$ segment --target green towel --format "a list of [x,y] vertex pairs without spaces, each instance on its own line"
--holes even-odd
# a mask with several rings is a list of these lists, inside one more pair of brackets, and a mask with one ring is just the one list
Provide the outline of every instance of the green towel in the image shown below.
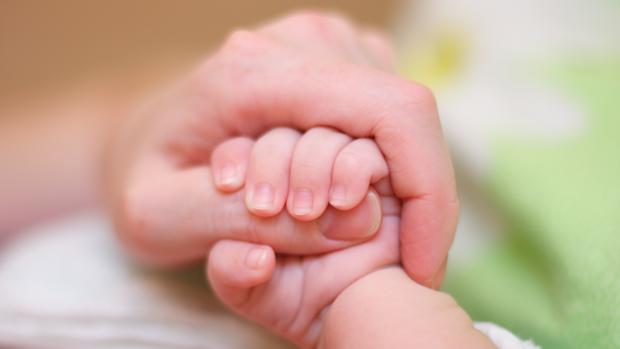
[[[436,93],[444,127],[461,175],[460,186],[466,189],[463,198],[464,215],[444,286],[465,307],[475,320],[496,322],[524,338],[530,338],[545,349],[620,348],[620,0],[554,0],[540,1],[480,0],[469,2],[454,0],[434,0],[413,9],[407,29],[403,31],[402,72],[413,79],[430,85]],[[476,201],[471,199],[471,192],[481,194],[503,223],[498,226],[480,224],[470,212]],[[476,244],[481,236],[493,236],[483,244]],[[463,255],[463,246],[471,249]]]
[[541,82],[559,89],[581,106],[586,118],[583,132],[570,139],[551,141],[509,138],[497,142],[490,171],[488,190],[507,218],[508,236],[468,266],[448,276],[447,287],[475,319],[495,322],[526,338],[531,337],[544,348],[620,348],[620,56],[606,59],[557,63],[537,71]]

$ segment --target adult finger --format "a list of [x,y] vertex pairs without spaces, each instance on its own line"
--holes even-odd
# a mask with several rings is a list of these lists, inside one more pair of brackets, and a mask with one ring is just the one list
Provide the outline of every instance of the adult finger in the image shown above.
[[[381,209],[378,197],[369,195],[358,207],[345,213],[330,208],[318,221],[304,222],[296,220],[285,211],[276,216],[267,218],[258,217],[247,210],[244,204],[242,191],[230,194],[220,192],[212,185],[212,176],[208,167],[202,166],[180,170],[151,167],[143,174],[136,174],[135,184],[130,184],[123,202],[124,211],[117,223],[117,230],[126,247],[138,257],[153,264],[164,265],[178,265],[200,260],[216,241],[224,239],[236,240],[269,245],[277,252],[303,255],[322,253],[350,246],[371,237],[376,231],[381,221]],[[347,234],[336,233],[344,228]]]
[[371,58],[375,61],[377,66],[383,67],[385,71],[395,72],[396,68],[396,55],[393,47],[384,34],[376,30],[371,29],[367,29],[361,32],[361,39],[362,45]]
[[368,47],[363,43],[355,25],[343,15],[335,13],[321,13],[313,11],[302,11],[286,16],[261,27],[256,31],[280,42],[317,56],[330,57],[349,61],[382,69],[381,63],[374,58],[375,54],[367,50],[374,50],[374,47]]

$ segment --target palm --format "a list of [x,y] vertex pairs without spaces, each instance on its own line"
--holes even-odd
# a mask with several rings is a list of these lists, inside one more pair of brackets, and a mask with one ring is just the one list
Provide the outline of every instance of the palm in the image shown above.
[[374,238],[362,244],[349,248],[317,256],[278,256],[275,270],[270,280],[251,289],[244,302],[233,306],[235,311],[263,325],[303,347],[314,347],[317,343],[325,311],[340,293],[351,284],[365,275],[382,267],[399,262],[398,237],[399,216],[384,216],[382,226]]

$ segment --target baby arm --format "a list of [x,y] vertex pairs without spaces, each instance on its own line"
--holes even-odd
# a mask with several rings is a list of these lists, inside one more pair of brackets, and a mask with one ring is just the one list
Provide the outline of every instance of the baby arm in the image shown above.
[[466,348],[487,349],[496,348],[489,338],[474,328],[473,323],[464,310],[447,294],[424,287],[412,281],[400,267],[389,267],[378,270],[363,277],[345,289],[334,301],[326,318],[318,348],[326,349],[359,348]]

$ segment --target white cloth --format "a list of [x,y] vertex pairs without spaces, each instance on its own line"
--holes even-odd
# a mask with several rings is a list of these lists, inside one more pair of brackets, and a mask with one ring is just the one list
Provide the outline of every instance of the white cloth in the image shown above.
[[43,226],[21,234],[0,252],[0,347],[66,348],[133,349],[177,348],[186,349],[211,348],[265,348],[282,349],[290,346],[256,326],[240,319],[227,311],[216,300],[207,286],[201,269],[179,272],[159,272],[141,269],[128,262],[113,238],[106,220],[98,213],[90,213]]
[[489,337],[492,342],[500,349],[540,349],[530,340],[523,341],[507,330],[495,324],[486,322],[475,322],[474,327]]

